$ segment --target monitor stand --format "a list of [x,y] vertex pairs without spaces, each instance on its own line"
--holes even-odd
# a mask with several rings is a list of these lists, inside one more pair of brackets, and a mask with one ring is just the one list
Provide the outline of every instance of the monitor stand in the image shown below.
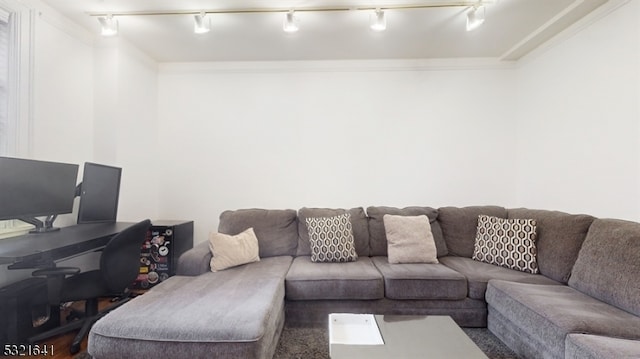
[[46,233],[56,231],[61,229],[58,227],[53,227],[53,223],[57,217],[57,215],[50,215],[46,217],[44,222],[34,217],[21,217],[17,219],[33,225],[36,227],[29,232],[35,234],[42,233]]

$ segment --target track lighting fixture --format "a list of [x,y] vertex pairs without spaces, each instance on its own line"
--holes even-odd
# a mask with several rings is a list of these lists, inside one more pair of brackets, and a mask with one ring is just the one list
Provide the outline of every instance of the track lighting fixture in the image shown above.
[[101,32],[103,36],[112,36],[118,34],[118,21],[114,16],[120,17],[129,16],[152,16],[159,15],[163,16],[170,15],[182,16],[186,15],[194,16],[194,32],[200,34],[210,32],[210,14],[235,14],[258,13],[284,13],[283,26],[283,31],[291,33],[299,31],[299,23],[296,12],[322,12],[365,11],[370,12],[369,25],[373,31],[386,31],[386,11],[391,10],[408,10],[447,7],[463,7],[469,9],[466,13],[466,31],[472,31],[484,23],[485,17],[485,5],[494,3],[498,0],[462,0],[458,1],[434,1],[428,4],[395,4],[383,7],[369,6],[340,6],[304,7],[295,9],[279,8],[256,8],[206,9],[200,11],[186,10],[178,10],[127,12],[93,13],[88,14],[98,18],[102,28]]
[[194,33],[199,34],[209,33],[211,27],[210,24],[210,17],[203,11],[198,14],[194,15]]
[[473,6],[467,13],[466,31],[472,31],[478,28],[484,23],[485,19],[485,7],[481,4]]
[[375,31],[384,31],[386,28],[386,23],[385,12],[378,8],[375,12],[370,15],[370,28]]
[[285,18],[283,22],[283,31],[290,33],[296,32],[299,30],[298,21],[296,16],[294,10],[291,10],[285,14]]
[[113,36],[117,35],[118,31],[118,20],[111,15],[103,16],[97,18],[101,26],[101,35],[106,37]]

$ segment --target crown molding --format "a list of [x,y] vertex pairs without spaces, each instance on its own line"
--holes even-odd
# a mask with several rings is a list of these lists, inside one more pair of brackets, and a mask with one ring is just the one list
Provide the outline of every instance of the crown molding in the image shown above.
[[[518,66],[522,66],[552,49],[563,43],[578,33],[589,27],[630,2],[632,0],[608,0],[607,2],[578,21],[532,50],[521,57],[517,61]],[[507,56],[503,56],[502,59],[506,59]]]
[[195,62],[159,63],[158,70],[162,73],[271,73],[294,72],[369,72],[392,71],[435,71],[458,70],[507,70],[515,68],[515,62],[509,61],[503,61],[493,58],[467,58],[465,59],[396,59],[374,60],[330,60],[308,61],[256,61],[234,62]]
[[70,20],[62,15],[56,10],[51,7],[40,0],[22,0],[25,6],[31,9],[35,12],[37,18],[80,41],[86,45],[93,46],[95,35],[83,27]]

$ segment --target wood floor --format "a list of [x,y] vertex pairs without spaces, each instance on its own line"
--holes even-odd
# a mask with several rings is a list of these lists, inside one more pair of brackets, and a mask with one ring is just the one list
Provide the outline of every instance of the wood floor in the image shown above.
[[[69,348],[77,332],[70,332],[70,333],[52,338],[51,339],[41,343],[39,343],[40,345],[45,344],[49,348],[53,348],[53,356],[49,355],[45,356],[29,357],[26,358],[37,358],[41,359],[45,358],[64,359],[70,359],[76,356],[69,353]],[[81,352],[86,351],[87,345],[87,339],[85,338],[82,344]]]

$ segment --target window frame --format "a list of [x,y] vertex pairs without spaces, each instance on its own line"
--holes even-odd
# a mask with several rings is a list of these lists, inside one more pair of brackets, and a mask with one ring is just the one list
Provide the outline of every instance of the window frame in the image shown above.
[[[6,147],[0,155],[16,157],[27,157],[31,155],[30,139],[33,111],[33,72],[34,63],[33,59],[35,12],[14,0],[0,0],[0,18],[8,23],[8,49],[7,54],[8,68],[6,88],[7,112],[7,129],[8,137]],[[26,233],[32,226],[18,220],[0,221],[0,239]]]

